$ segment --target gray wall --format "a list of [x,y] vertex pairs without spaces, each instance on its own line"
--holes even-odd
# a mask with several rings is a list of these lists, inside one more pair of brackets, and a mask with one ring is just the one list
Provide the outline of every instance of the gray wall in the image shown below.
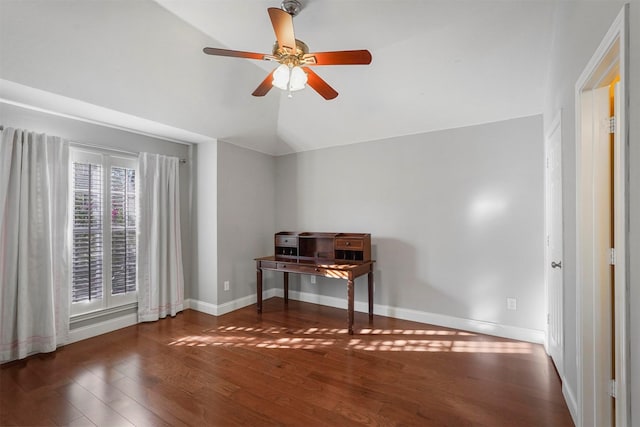
[[[375,303],[384,305],[538,330],[545,329],[545,312],[543,262],[543,155],[542,116],[533,116],[519,119],[288,155],[277,158],[276,187],[276,223],[277,230],[371,232],[375,265]],[[292,279],[292,289],[344,298],[344,285],[333,279],[318,279],[318,285],[311,285],[304,276],[300,283]],[[517,298],[518,311],[506,311],[506,297]],[[366,300],[366,292],[361,292],[362,286],[356,282],[356,300]]]
[[[255,295],[256,289],[256,272],[254,258],[273,254],[273,235],[275,231],[275,157],[219,141],[218,145],[217,206],[218,281],[217,285],[218,297],[218,305],[245,297]],[[224,281],[230,281],[230,291],[224,291]]]
[[193,245],[195,254],[194,259],[194,279],[191,296],[195,300],[211,304],[217,304],[218,297],[217,288],[217,273],[218,269],[217,256],[217,179],[217,152],[218,142],[211,144],[200,144],[195,147],[196,163],[195,198],[194,202],[196,215],[195,222],[195,229]]
[[[73,142],[96,145],[102,147],[135,152],[148,152],[174,156],[185,159],[189,158],[189,145],[176,143],[121,130],[36,111],[0,102],[0,124],[5,126],[24,129],[61,137]],[[181,221],[182,244],[185,281],[185,298],[189,298],[190,286],[192,279],[191,261],[192,255],[191,242],[191,210],[189,205],[190,163],[180,165]]]

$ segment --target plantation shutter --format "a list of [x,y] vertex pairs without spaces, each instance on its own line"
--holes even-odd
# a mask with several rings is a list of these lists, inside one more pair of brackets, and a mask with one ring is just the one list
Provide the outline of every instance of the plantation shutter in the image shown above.
[[103,245],[103,180],[102,165],[80,162],[74,162],[72,167],[73,181],[73,228],[72,277],[72,303],[102,299],[103,279],[103,261],[102,257]]
[[90,149],[70,149],[72,176],[71,201],[73,205],[72,222],[73,243],[71,260],[72,264],[72,294],[71,316],[79,316],[137,302],[137,230],[136,159]]
[[112,275],[111,291],[112,295],[118,295],[136,292],[136,226],[135,169],[115,166],[111,168],[111,227]]

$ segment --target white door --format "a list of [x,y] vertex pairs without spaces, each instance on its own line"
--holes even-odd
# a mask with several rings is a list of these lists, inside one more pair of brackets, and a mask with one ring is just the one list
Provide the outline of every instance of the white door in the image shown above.
[[562,379],[563,375],[563,267],[562,186],[562,164],[561,149],[562,145],[560,112],[558,114],[547,135],[546,144],[546,229],[547,233],[546,240],[546,273],[548,304],[547,349]]

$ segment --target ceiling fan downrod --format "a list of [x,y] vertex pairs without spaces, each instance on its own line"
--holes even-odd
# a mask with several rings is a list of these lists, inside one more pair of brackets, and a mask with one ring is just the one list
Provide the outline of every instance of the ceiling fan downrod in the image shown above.
[[283,0],[281,4],[281,9],[290,14],[290,15],[295,17],[300,11],[302,9],[302,5],[300,1],[298,0]]

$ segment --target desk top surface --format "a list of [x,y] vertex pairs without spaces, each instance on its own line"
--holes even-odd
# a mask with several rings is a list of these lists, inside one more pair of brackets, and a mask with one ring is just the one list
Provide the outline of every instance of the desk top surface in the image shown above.
[[267,256],[254,259],[257,261],[272,261],[284,263],[291,265],[296,265],[314,267],[337,270],[348,270],[363,266],[364,265],[371,264],[375,262],[374,260],[362,261],[351,261],[328,259],[302,259],[273,256]]

